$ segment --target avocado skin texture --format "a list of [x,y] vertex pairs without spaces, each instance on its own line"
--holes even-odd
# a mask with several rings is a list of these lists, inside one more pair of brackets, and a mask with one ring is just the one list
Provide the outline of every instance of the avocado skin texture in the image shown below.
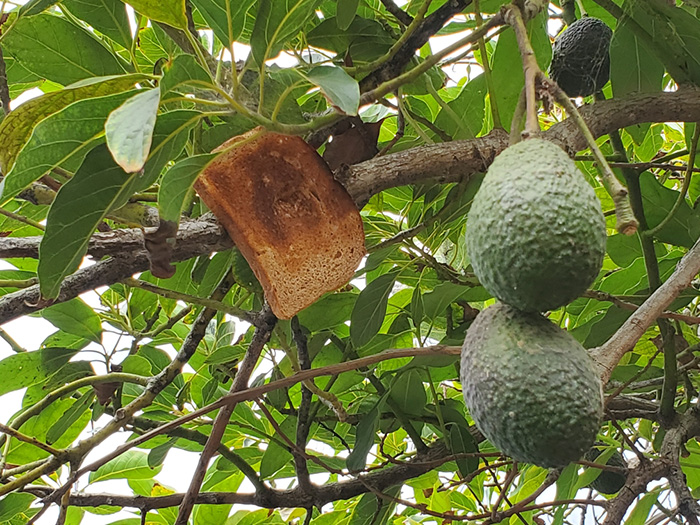
[[585,17],[573,23],[556,38],[553,47],[553,55],[549,72],[550,76],[566,93],[569,97],[588,96],[602,89],[609,79],[610,73],[610,62],[609,49],[613,31],[600,19],[589,17]]
[[497,298],[524,311],[546,311],[565,305],[585,291],[599,274],[605,252],[606,237],[605,222],[600,203],[593,189],[563,150],[550,142],[540,139],[528,139],[504,150],[492,163],[474,200],[468,216],[466,239],[467,250],[475,273],[484,287]]
[[[589,486],[601,494],[614,494],[620,491],[625,484],[627,476],[623,474],[609,471],[602,471],[599,475]],[[628,466],[622,455],[616,450],[609,459],[606,464],[610,466],[620,467],[627,469]],[[593,446],[584,456],[587,461],[595,462],[602,452]]]
[[482,311],[468,331],[461,352],[461,379],[465,402],[476,425],[492,444],[514,459],[547,468],[561,467],[580,458],[593,445],[602,418],[602,390],[600,381],[584,348],[567,333],[539,314],[521,312],[507,305],[497,304]]

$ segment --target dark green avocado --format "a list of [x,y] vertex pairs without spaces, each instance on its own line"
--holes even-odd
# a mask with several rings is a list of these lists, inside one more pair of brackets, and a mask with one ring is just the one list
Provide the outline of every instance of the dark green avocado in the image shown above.
[[475,273],[484,287],[497,298],[524,311],[546,311],[565,305],[583,293],[598,276],[605,252],[606,236],[605,222],[597,196],[573,162],[557,145],[541,139],[528,139],[506,149],[492,163],[474,200],[468,216],[466,238],[467,250]]
[[589,17],[585,17],[573,23],[556,38],[553,47],[553,54],[549,72],[551,78],[566,92],[569,97],[588,96],[602,89],[609,79],[610,73],[610,60],[609,51],[612,34],[611,29],[600,19]]
[[[589,486],[601,494],[614,494],[620,491],[626,482],[626,474],[603,470],[599,475]],[[616,450],[608,460],[606,464],[613,467],[620,467],[626,470],[628,466],[622,455]],[[584,459],[595,463],[602,452],[595,446],[585,453]]]
[[602,394],[601,383],[585,350],[573,337],[539,314],[521,312],[505,304],[497,304],[482,311],[468,331],[461,352],[461,379],[465,403],[474,422],[488,440],[513,459],[547,468],[561,467],[581,458],[592,446],[600,426],[602,414]]

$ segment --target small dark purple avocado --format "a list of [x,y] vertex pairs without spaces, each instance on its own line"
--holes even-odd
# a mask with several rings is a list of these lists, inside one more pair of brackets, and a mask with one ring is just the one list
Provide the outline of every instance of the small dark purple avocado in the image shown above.
[[609,79],[610,73],[610,62],[609,49],[613,31],[600,19],[589,17],[584,17],[573,23],[556,38],[553,47],[553,56],[549,71],[550,76],[566,93],[569,97],[588,96],[602,89]]

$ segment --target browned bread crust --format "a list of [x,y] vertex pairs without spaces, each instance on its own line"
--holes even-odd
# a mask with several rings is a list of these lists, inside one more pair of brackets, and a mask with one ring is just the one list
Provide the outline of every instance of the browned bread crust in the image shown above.
[[314,302],[324,293],[341,287],[351,279],[365,251],[362,221],[357,208],[345,189],[336,181],[328,167],[316,151],[299,137],[269,132],[256,136],[262,130],[256,129],[228,141],[217,149],[222,150],[237,142],[244,143],[219,156],[201,174],[195,184],[195,188],[203,200],[221,222],[249,264],[263,287],[266,298],[277,317],[287,319]]

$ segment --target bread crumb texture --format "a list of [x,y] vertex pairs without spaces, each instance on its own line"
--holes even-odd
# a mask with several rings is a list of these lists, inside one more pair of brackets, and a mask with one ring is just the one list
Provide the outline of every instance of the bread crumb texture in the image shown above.
[[332,172],[315,150],[299,137],[268,132],[263,134],[257,129],[231,139],[218,148],[226,149],[236,142],[245,142],[221,155],[205,169],[195,184],[197,192],[223,225],[251,267],[262,286],[270,306],[277,317],[287,319],[314,302],[325,293],[341,287],[350,280],[365,253],[362,221],[357,208],[348,193],[333,177]]

